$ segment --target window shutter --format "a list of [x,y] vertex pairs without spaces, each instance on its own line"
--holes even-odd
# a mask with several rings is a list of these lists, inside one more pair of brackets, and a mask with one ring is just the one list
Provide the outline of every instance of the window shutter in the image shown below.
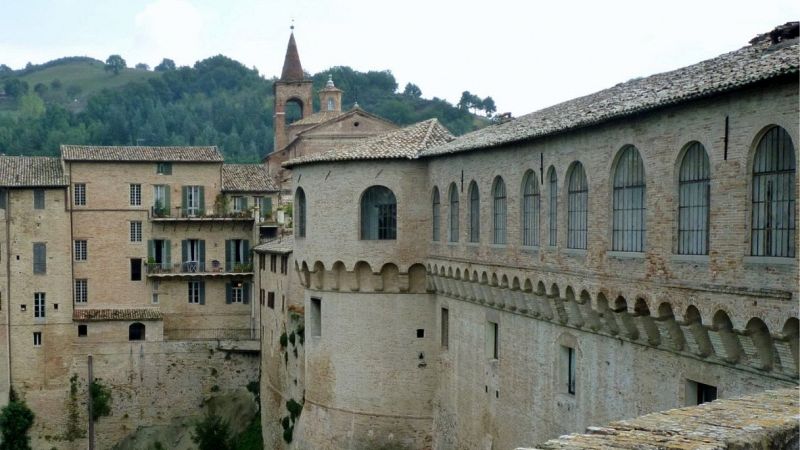
[[148,255],[147,253],[148,259],[148,263],[150,262],[151,258],[154,258],[155,252],[155,244],[154,240],[148,240],[148,246],[147,244],[148,251]]
[[172,175],[172,163],[170,162],[168,162],[163,164],[163,173],[166,175]]
[[243,303],[245,304],[249,304],[250,300],[250,283],[245,282],[242,287],[243,291]]
[[188,261],[188,241],[186,240],[182,240],[181,243],[182,253],[181,258],[181,262],[184,263]]
[[262,218],[265,218],[272,215],[272,201],[271,197],[264,197],[262,203],[262,209],[261,214]]
[[226,272],[232,271],[232,265],[234,257],[233,249],[234,249],[232,240],[225,240],[225,268]]
[[198,281],[199,300],[199,304],[204,305],[205,303],[205,283],[204,281],[200,281],[199,283]]
[[181,202],[183,215],[187,215],[188,207],[188,186],[182,186],[182,204]]
[[164,188],[164,205],[163,205],[168,215],[171,207],[170,202],[170,197],[171,189],[169,185],[165,185]]
[[244,240],[243,243],[243,262],[248,263],[250,263],[251,259],[250,257],[249,240]]
[[7,198],[7,190],[5,189],[0,189],[0,209],[4,209],[6,208]]
[[244,212],[246,212],[248,205],[247,197],[242,197],[241,204],[241,210]]
[[226,286],[226,304],[231,304],[232,302],[232,285],[229,281],[225,286]]
[[163,257],[163,263],[166,263],[167,265],[171,265],[171,241],[169,240],[164,240],[163,243],[162,253]]
[[200,269],[205,272],[205,240],[199,240],[198,244],[199,252],[198,258],[200,263]]
[[204,192],[204,186],[200,186],[198,187],[199,197],[199,209],[202,215],[205,215],[205,211]]

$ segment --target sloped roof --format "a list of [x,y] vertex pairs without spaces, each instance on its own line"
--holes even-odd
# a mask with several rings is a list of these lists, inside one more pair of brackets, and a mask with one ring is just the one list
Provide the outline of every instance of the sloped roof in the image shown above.
[[61,145],[61,157],[66,161],[127,161],[150,162],[223,162],[223,157],[216,146],[96,146],[71,145]]
[[293,246],[294,242],[293,235],[289,235],[273,239],[253,247],[253,251],[260,253],[274,253],[285,254],[293,252]]
[[307,155],[287,161],[282,165],[286,167],[316,162],[379,159],[415,159],[426,149],[452,141],[455,137],[434,117],[410,126],[366,139],[347,149],[336,149],[321,153]]
[[292,31],[288,44],[281,76],[280,81],[304,81],[304,76],[294,36]]
[[20,156],[0,156],[0,186],[7,187],[50,187],[65,186],[68,184],[63,172],[62,164],[59,158],[55,157]]
[[153,308],[102,309],[90,309],[76,308],[73,312],[73,320],[78,321],[116,321],[139,320],[162,320],[163,316],[159,309]]
[[687,67],[625,82],[604,90],[543,109],[504,123],[487,127],[462,136],[452,142],[423,151],[424,156],[439,155],[492,147],[519,141],[542,137],[569,130],[601,123],[609,120],[721,93],[779,76],[798,73],[798,38],[772,45],[767,37],[751,45]]
[[322,123],[337,118],[342,115],[347,113],[339,111],[320,111],[309,116],[291,123],[290,126],[305,125],[312,125]]
[[222,191],[229,191],[252,192],[250,191],[265,192],[278,191],[279,189],[274,181],[264,166],[260,164],[223,164],[222,169]]

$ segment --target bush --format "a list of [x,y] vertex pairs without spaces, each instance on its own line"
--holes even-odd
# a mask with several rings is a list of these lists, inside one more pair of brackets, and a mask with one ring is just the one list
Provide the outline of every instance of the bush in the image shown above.
[[198,450],[232,450],[231,434],[229,424],[217,415],[211,414],[207,414],[205,418],[196,424],[192,435],[192,439],[198,446]]
[[101,417],[110,415],[111,391],[106,386],[102,385],[100,381],[96,379],[92,382],[90,386],[92,401],[92,420],[96,421]]
[[11,400],[0,412],[0,434],[2,437],[2,443],[0,443],[0,450],[30,450],[29,438],[27,434],[34,421],[34,413],[27,406],[24,401],[18,400]]

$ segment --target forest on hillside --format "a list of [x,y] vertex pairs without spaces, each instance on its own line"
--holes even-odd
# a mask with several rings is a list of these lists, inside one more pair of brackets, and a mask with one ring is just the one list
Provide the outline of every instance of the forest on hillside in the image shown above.
[[[197,62],[193,67],[177,67],[167,58],[151,72],[148,67],[126,68],[124,61],[110,59],[105,63],[89,58],[66,58],[16,71],[0,64],[0,154],[57,155],[60,144],[122,145],[218,145],[229,162],[255,162],[273,150],[273,85],[276,80],[262,77],[257,71],[227,57],[220,55]],[[470,94],[457,107],[439,98],[425,99],[417,86],[410,82],[401,92],[391,71],[359,72],[345,66],[339,66],[310,76],[314,84],[314,92],[322,88],[331,74],[338,88],[343,90],[343,109],[350,109],[356,101],[365,110],[401,125],[436,117],[456,135],[474,130],[489,123],[488,118],[470,113],[481,108],[480,98]],[[92,78],[84,71],[100,71]],[[320,108],[315,95],[315,111]]]

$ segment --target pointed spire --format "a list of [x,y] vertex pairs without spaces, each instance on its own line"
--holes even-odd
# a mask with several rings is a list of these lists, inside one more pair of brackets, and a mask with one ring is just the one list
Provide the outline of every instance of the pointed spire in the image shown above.
[[[293,81],[304,81],[304,76],[294,36],[292,31],[290,37],[286,53],[281,77],[280,81],[290,82]],[[295,27],[292,25],[292,30]]]

